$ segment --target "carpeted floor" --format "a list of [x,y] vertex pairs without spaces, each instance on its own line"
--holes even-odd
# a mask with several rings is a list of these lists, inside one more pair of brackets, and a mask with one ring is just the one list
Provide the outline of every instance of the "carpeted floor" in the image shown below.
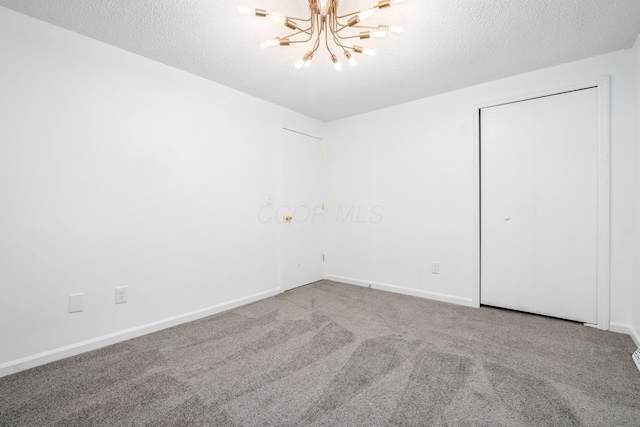
[[491,308],[473,309],[325,281],[302,287],[244,307],[0,379],[0,426],[88,426],[92,425],[213,426],[640,426],[640,374],[630,358],[635,346],[629,336],[596,330],[579,324]]

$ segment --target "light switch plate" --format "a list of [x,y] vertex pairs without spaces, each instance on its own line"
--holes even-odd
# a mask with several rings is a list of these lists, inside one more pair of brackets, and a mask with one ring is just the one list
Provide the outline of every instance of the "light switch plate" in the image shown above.
[[82,294],[75,294],[69,295],[69,313],[83,312],[84,298],[84,294],[80,293]]

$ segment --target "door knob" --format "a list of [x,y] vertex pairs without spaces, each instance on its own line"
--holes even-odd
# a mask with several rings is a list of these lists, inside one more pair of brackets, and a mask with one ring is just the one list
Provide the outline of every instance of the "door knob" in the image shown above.
[[293,217],[288,215],[284,217],[284,220],[287,222],[291,222],[293,218]]

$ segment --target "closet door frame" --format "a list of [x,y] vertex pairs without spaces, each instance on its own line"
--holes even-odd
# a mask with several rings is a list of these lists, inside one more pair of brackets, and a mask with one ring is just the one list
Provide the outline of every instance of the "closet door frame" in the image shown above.
[[474,223],[475,247],[474,251],[475,263],[475,275],[473,306],[479,308],[480,304],[481,284],[480,274],[481,264],[481,228],[480,224],[481,188],[480,171],[481,149],[481,109],[560,94],[573,91],[592,88],[597,88],[598,94],[598,220],[597,243],[598,247],[597,276],[597,325],[589,325],[604,330],[609,330],[610,324],[610,174],[610,76],[606,75],[595,79],[553,89],[485,103],[473,107],[474,121]]

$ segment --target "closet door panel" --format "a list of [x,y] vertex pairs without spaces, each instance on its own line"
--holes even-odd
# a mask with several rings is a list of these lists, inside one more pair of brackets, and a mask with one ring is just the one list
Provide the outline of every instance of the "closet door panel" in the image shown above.
[[597,324],[597,181],[598,155],[597,151],[598,121],[598,94],[595,88],[535,100],[535,175],[534,195],[535,217],[534,312],[589,323]]
[[481,151],[481,304],[532,312],[533,308],[534,254],[533,240],[534,224],[534,119],[534,105],[529,103],[515,103],[482,110]]

